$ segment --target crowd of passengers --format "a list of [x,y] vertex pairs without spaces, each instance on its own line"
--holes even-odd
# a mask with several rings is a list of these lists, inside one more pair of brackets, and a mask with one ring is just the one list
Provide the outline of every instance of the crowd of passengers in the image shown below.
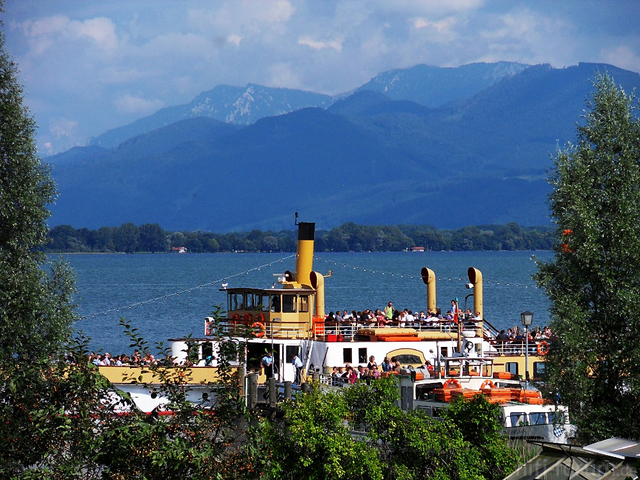
[[[457,302],[453,299],[451,302],[452,308],[443,315],[439,307],[435,312],[422,310],[418,313],[408,309],[400,310],[393,308],[393,303],[389,302],[384,310],[377,309],[373,311],[369,309],[358,311],[352,310],[350,314],[348,310],[331,312],[324,318],[327,325],[338,324],[384,327],[388,326],[403,327],[431,327],[438,326],[443,323],[456,323],[460,320],[467,327],[473,328],[482,318],[479,311],[474,315],[470,309],[458,313]],[[507,330],[503,330],[494,338],[498,341],[519,343],[525,341],[524,332],[521,327],[515,326]],[[540,327],[538,326],[528,330],[529,341],[534,342],[552,339],[553,335],[548,326]]]
[[[525,333],[522,328],[518,326],[514,326],[506,331],[503,328],[494,340],[502,342],[522,343],[526,341]],[[528,339],[529,342],[547,341],[553,339],[554,335],[550,328],[547,326],[541,327],[537,326],[527,331]]]
[[[132,355],[121,354],[113,357],[109,352],[103,354],[99,353],[91,352],[88,358],[89,362],[97,366],[145,366],[157,364],[160,362],[150,353],[141,354],[137,348]],[[65,361],[70,364],[78,363],[71,353],[70,354],[65,355]]]
[[[333,367],[331,377],[333,385],[353,384],[359,381],[368,381],[378,379],[390,373],[400,373],[402,367],[396,355],[390,358],[385,357],[382,363],[378,365],[374,356],[371,356],[366,367],[361,365],[354,367],[348,364],[344,367]],[[419,368],[430,374],[433,372],[433,367],[427,359],[426,364]]]
[[325,318],[325,322],[329,324],[333,323],[348,324],[369,325],[381,327],[391,326],[404,327],[411,327],[434,326],[444,322],[453,322],[460,320],[471,326],[482,319],[479,312],[474,315],[469,308],[464,312],[458,312],[457,301],[451,300],[452,308],[443,315],[441,309],[437,307],[436,311],[425,311],[415,312],[406,308],[402,310],[393,308],[393,302],[389,302],[384,309],[377,309],[374,311],[370,309],[359,311],[352,310],[350,314],[348,310],[330,312]]

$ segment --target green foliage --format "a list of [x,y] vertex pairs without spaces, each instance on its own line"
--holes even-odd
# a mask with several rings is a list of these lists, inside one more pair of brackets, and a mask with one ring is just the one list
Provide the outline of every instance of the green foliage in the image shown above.
[[330,478],[341,479],[382,479],[381,466],[374,449],[365,442],[358,441],[350,434],[350,430],[345,420],[350,414],[345,398],[340,393],[326,392],[315,387],[312,391],[299,397],[297,402],[283,405],[284,417],[282,421],[263,421],[261,428],[262,443],[268,459],[263,466],[268,478],[295,479],[299,478],[320,479]]
[[47,228],[46,221],[49,216],[47,205],[55,199],[56,191],[48,168],[43,165],[37,155],[35,143],[35,125],[22,101],[22,90],[17,80],[17,68],[4,50],[4,35],[0,33],[0,130],[0,363],[18,357],[23,361],[38,361],[57,351],[62,343],[68,338],[73,314],[70,298],[73,291],[73,278],[69,269],[62,261],[53,264],[50,273],[43,269],[47,257],[36,250],[47,242]]
[[509,447],[507,439],[501,433],[502,428],[499,420],[501,414],[499,405],[489,403],[484,395],[477,395],[468,400],[461,397],[454,400],[446,413],[446,417],[454,423],[461,433],[464,439],[480,452],[479,459],[480,468],[484,477],[488,479],[501,479],[505,477],[519,465],[519,457],[518,452]]
[[316,387],[309,393],[302,395],[295,404],[291,403],[283,405],[283,419],[264,419],[258,434],[264,450],[262,469],[267,478],[335,478],[348,479],[373,478],[393,480],[434,478],[445,479],[496,479],[505,477],[518,465],[518,454],[507,446],[507,438],[501,436],[496,407],[481,399],[455,405],[450,417],[444,421],[435,420],[417,412],[403,412],[397,405],[399,394],[398,387],[393,377],[367,382],[359,382],[347,388],[327,391]]
[[549,200],[552,213],[557,223],[555,258],[547,263],[540,263],[536,279],[551,299],[552,329],[557,335],[547,359],[547,386],[550,395],[559,394],[563,404],[568,405],[582,440],[588,442],[615,436],[640,439],[640,420],[635,412],[640,389],[640,350],[637,343],[640,333],[640,238],[638,231],[640,216],[640,125],[635,97],[626,95],[608,75],[599,75],[595,82],[595,90],[584,125],[578,127],[578,143],[557,154],[550,180],[554,188]]

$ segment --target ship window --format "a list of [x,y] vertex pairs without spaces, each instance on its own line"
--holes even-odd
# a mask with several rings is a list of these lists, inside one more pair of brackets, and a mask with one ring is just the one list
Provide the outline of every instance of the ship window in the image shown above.
[[256,310],[260,310],[264,312],[268,311],[270,303],[269,302],[269,296],[267,295],[261,294],[263,295],[256,295],[256,298],[257,302],[255,305]]
[[202,344],[202,358],[205,359],[210,356],[213,357],[213,350],[212,343],[210,342],[206,342]]
[[415,400],[428,400],[430,395],[436,387],[432,384],[417,384],[415,391]]
[[518,412],[519,413],[511,413],[510,415],[511,425],[512,427],[523,426],[527,425],[526,421],[526,413],[522,413]]
[[505,371],[514,375],[518,375],[518,366],[517,362],[507,362],[505,365]]
[[281,300],[280,295],[273,295],[271,298],[271,303],[270,301],[271,307],[271,312],[273,312],[277,313],[281,312]]
[[245,307],[248,311],[249,310],[253,309],[254,305],[254,295],[249,293],[246,297],[247,301]]
[[366,363],[368,362],[367,353],[367,349],[366,347],[364,348],[359,348],[358,351],[358,363]]
[[286,346],[285,357],[285,362],[287,363],[291,363],[293,359],[294,356],[299,356],[299,352],[300,348],[299,346],[292,345],[288,345]]
[[350,348],[344,348],[343,351],[343,363],[352,363],[352,349]]
[[540,412],[538,413],[530,413],[529,415],[531,424],[534,425],[544,425],[548,423],[547,416],[546,412]]
[[441,347],[440,350],[440,355],[446,357],[448,356],[447,347]]
[[283,306],[283,313],[291,313],[296,312],[296,296],[294,295],[284,295],[282,296]]
[[244,295],[243,293],[234,293],[229,296],[229,310],[233,311],[234,310],[242,310],[245,308]]
[[300,312],[308,312],[309,310],[309,298],[307,295],[303,295],[301,296],[300,297]]
[[412,354],[399,354],[401,355],[396,355],[397,359],[400,363],[402,365],[414,365],[418,364],[419,365],[424,363],[419,356]]
[[534,362],[533,367],[533,378],[537,379],[542,378],[545,372],[545,363],[543,362]]

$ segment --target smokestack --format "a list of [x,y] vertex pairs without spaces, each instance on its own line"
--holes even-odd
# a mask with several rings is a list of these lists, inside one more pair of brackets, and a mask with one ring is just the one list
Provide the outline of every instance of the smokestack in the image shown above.
[[427,310],[435,313],[437,308],[436,295],[436,278],[434,272],[430,269],[424,267],[421,271],[423,281],[427,286]]
[[295,281],[300,285],[312,286],[310,276],[313,267],[314,245],[315,223],[302,222],[298,224],[298,242],[297,249],[296,272],[296,276]]
[[474,300],[474,309],[473,313],[474,315],[479,312],[480,317],[483,318],[483,286],[482,275],[481,271],[471,266],[468,270],[468,277],[474,288],[473,296]]

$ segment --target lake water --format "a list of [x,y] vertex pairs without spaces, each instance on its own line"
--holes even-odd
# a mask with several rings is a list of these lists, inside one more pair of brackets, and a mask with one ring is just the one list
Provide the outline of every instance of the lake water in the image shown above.
[[[191,333],[195,336],[203,335],[205,317],[218,305],[225,306],[225,295],[220,290],[222,283],[228,283],[229,287],[248,287],[268,288],[274,283],[276,274],[295,270],[295,254],[237,253],[236,254],[72,255],[66,257],[76,274],[78,313],[82,318],[74,326],[91,339],[90,348],[111,353],[131,353],[132,349],[119,324],[120,317],[124,317],[151,345]],[[391,300],[396,308],[407,308],[416,311],[426,310],[426,287],[419,273],[424,266],[433,270],[437,278],[437,304],[444,311],[448,310],[451,299],[458,297],[462,308],[470,291],[465,288],[468,267],[474,267],[482,271],[484,282],[484,317],[499,329],[520,325],[519,313],[526,310],[534,312],[533,326],[548,324],[548,299],[530,278],[537,268],[532,257],[547,261],[553,256],[551,252],[396,252],[391,253],[318,253],[314,261],[314,270],[326,275],[330,269],[333,275],[325,280],[326,311],[382,308]],[[473,309],[473,299],[469,297],[468,306]]]

